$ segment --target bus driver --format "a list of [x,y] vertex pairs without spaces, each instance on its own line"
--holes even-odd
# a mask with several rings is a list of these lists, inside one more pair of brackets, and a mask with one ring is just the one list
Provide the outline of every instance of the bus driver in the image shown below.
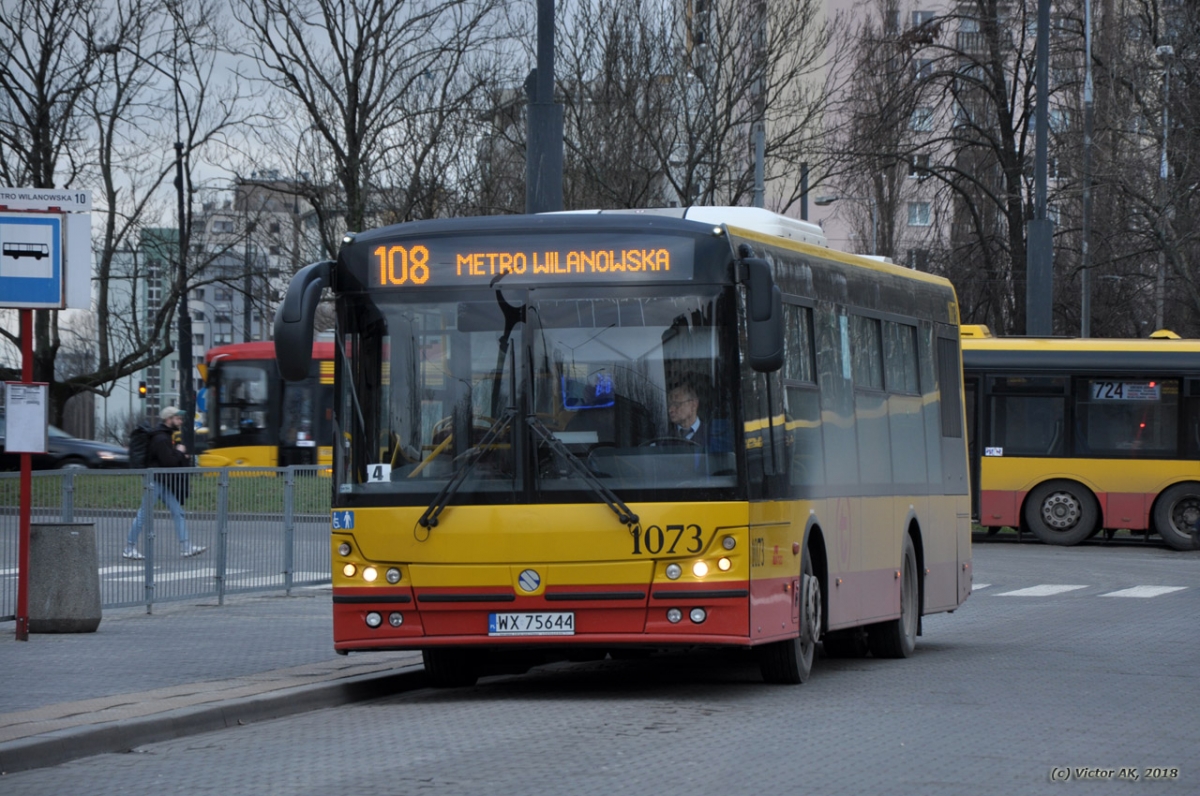
[[670,388],[667,397],[668,416],[671,426],[669,436],[694,443],[701,448],[705,447],[705,429],[698,415],[699,401],[696,391],[689,384],[683,383]]

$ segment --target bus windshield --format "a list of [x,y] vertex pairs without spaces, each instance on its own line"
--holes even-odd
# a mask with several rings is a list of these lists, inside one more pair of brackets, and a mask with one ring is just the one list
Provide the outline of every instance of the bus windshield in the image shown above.
[[[512,288],[464,301],[403,301],[393,296],[359,296],[348,303],[342,318],[344,349],[340,421],[349,443],[337,469],[341,494],[408,493],[425,502],[465,467],[452,502],[536,499],[536,493],[587,492],[594,481],[578,464],[615,491],[733,488],[737,482],[731,418],[737,357],[733,354],[735,319],[732,291],[713,287],[707,296],[695,286],[692,295],[669,295],[679,291],[605,291],[605,297],[580,295],[581,291]],[[528,431],[531,423],[553,436],[555,443]]]
[[264,444],[270,441],[271,434],[269,420],[271,370],[275,369],[273,363],[246,361],[221,367],[216,380],[216,437],[221,438],[237,437],[239,444]]

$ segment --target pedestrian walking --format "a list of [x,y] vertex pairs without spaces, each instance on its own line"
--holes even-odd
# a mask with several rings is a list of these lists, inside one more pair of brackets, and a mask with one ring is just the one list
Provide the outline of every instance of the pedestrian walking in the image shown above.
[[[171,469],[188,467],[191,461],[183,444],[173,444],[174,433],[181,428],[187,414],[176,406],[168,406],[160,412],[161,423],[151,431],[146,453],[146,467],[151,468]],[[189,480],[187,473],[158,472],[154,474],[154,491],[156,500],[162,502],[171,514],[180,547],[182,557],[191,557],[204,552],[208,548],[190,544],[182,506],[188,495]],[[144,556],[136,549],[143,525],[143,503],[136,516],[129,532],[123,557],[132,560],[143,560]]]

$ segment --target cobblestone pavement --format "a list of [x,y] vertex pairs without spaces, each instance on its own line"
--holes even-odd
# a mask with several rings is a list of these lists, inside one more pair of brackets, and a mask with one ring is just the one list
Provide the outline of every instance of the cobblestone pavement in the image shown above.
[[[161,743],[0,778],[0,794],[126,793],[315,794],[367,791],[391,794],[605,793],[734,794],[757,792],[835,794],[1200,793],[1200,693],[1194,681],[1199,658],[1200,554],[1150,549],[979,545],[975,550],[976,593],[957,614],[928,617],[915,655],[907,660],[819,660],[811,682],[798,687],[764,686],[747,655],[709,653],[542,667],[526,675],[487,678],[474,688],[445,691],[417,690],[383,699]],[[1176,779],[1147,782],[1147,769],[1176,771]],[[1117,779],[1125,767],[1137,774],[1138,780],[1085,779],[1086,774]]]
[[0,772],[26,769],[94,753],[272,716],[283,715],[370,696],[360,682],[378,683],[383,693],[392,693],[402,684],[393,676],[406,671],[419,672],[419,654],[397,652],[365,656],[338,656],[333,652],[330,590],[297,589],[290,598],[281,594],[233,596],[221,607],[214,601],[161,603],[148,616],[143,608],[105,610],[98,632],[79,634],[31,634],[28,642],[14,641],[14,622],[0,624]]

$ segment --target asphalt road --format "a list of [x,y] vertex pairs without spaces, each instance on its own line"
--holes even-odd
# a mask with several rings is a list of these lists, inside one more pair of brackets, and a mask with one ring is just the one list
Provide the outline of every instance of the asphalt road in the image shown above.
[[1053,548],[1037,545],[980,545],[975,548],[976,592],[958,613],[928,617],[916,653],[909,660],[819,660],[809,683],[793,687],[764,685],[745,655],[707,653],[541,667],[525,675],[487,678],[474,688],[445,691],[419,690],[388,698],[144,747],[0,778],[0,794],[326,794],[330,793],[437,794],[571,793],[737,794],[758,792],[831,794],[1200,793],[1200,622],[1200,554],[1129,548]]

